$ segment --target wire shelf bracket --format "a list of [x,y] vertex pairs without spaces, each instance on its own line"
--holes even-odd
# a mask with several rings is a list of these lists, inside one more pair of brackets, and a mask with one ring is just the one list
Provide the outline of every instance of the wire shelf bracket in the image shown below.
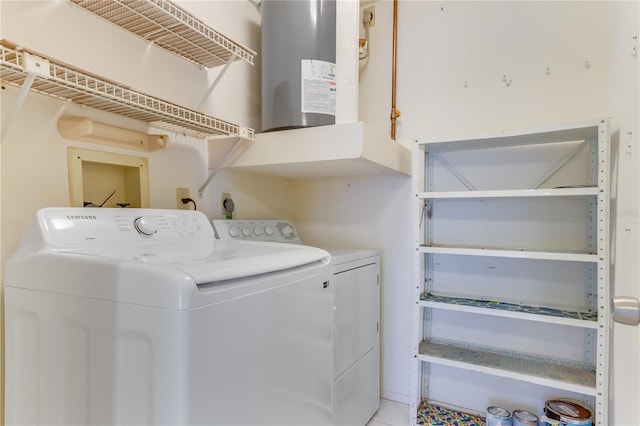
[[204,191],[206,188],[216,175],[220,169],[227,161],[237,149],[240,145],[243,140],[242,138],[238,138],[230,148],[222,159],[210,173],[208,177],[198,190],[198,197],[202,199],[204,195]]
[[220,81],[228,69],[235,59],[237,55],[233,54],[226,63],[223,68],[219,73],[214,81],[209,88],[205,93],[200,101],[197,106],[198,109],[200,109],[204,103],[204,102],[210,95],[214,89]]
[[20,91],[17,99],[15,104],[2,123],[1,131],[0,142],[4,140],[4,138],[15,119],[25,100],[28,93],[32,86],[34,81],[35,81],[36,75],[32,73],[28,73],[23,83],[20,87]]

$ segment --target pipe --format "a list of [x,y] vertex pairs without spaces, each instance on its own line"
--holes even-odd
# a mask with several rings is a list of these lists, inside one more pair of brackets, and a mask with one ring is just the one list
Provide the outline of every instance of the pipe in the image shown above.
[[393,11],[393,31],[392,54],[392,91],[391,112],[390,116],[391,122],[391,139],[396,140],[396,120],[400,115],[400,111],[396,107],[396,78],[397,56],[397,10],[398,0],[394,0]]
[[365,31],[365,39],[359,39],[359,60],[363,60],[367,58],[369,54],[369,30],[373,16],[371,12],[367,13],[365,10],[363,18],[363,24]]

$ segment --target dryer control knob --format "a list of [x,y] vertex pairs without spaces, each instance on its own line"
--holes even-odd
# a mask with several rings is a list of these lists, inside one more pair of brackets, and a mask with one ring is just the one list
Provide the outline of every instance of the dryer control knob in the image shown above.
[[285,238],[289,238],[290,237],[294,234],[294,229],[289,225],[287,225],[283,227],[282,232]]
[[143,235],[150,236],[154,235],[157,231],[157,223],[155,219],[149,217],[142,216],[134,218],[134,226],[137,232]]
[[254,234],[257,236],[261,236],[263,233],[263,229],[260,227],[255,227],[253,230]]
[[234,227],[231,227],[228,231],[229,235],[234,238],[238,237],[239,233],[239,232],[238,228]]
[[269,236],[273,235],[274,232],[272,228],[267,226],[264,231],[267,236]]
[[246,227],[241,230],[243,236],[248,237],[251,235],[251,229],[247,227]]

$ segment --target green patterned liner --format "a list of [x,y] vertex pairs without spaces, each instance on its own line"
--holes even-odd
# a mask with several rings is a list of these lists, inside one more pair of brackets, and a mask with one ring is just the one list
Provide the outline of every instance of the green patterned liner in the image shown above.
[[448,409],[437,405],[429,404],[425,402],[419,406],[416,421],[416,425],[443,426],[485,426],[485,418],[458,411]]
[[597,321],[597,312],[587,312],[567,311],[545,307],[531,306],[479,299],[465,298],[434,295],[430,293],[425,293],[421,295],[421,300],[425,301],[466,306],[524,313],[573,319],[591,321]]

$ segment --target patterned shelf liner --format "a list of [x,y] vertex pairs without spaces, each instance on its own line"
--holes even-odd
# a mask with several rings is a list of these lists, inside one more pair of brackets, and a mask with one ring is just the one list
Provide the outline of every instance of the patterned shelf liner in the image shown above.
[[469,414],[459,411],[451,410],[434,404],[430,404],[426,402],[421,403],[417,413],[416,421],[416,425],[442,426],[485,426],[485,418]]
[[597,312],[588,312],[568,311],[544,307],[532,306],[501,302],[477,299],[454,297],[434,295],[430,293],[423,293],[420,300],[447,304],[451,304],[499,310],[525,313],[574,319],[592,321],[597,321]]

